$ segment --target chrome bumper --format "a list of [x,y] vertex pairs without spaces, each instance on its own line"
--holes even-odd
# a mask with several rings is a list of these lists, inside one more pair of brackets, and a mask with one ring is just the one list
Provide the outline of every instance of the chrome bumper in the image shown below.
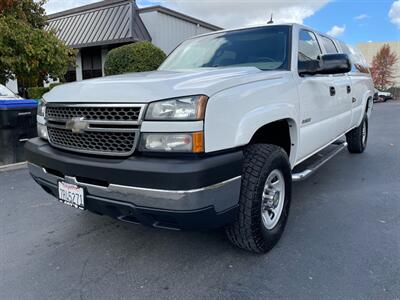
[[67,175],[60,177],[49,173],[43,168],[31,163],[28,163],[29,170],[33,178],[41,185],[46,187],[56,188],[60,180],[83,187],[88,195],[104,199],[123,202],[131,204],[137,207],[179,211],[187,211],[200,209],[208,207],[213,207],[217,213],[225,211],[237,205],[239,198],[241,182],[241,176],[236,177],[213,185],[197,189],[189,190],[163,190],[143,188],[113,184],[109,184],[107,187],[79,182],[76,178]]

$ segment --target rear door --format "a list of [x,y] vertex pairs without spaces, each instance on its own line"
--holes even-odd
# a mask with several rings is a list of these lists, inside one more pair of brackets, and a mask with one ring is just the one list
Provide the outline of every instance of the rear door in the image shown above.
[[[334,84],[333,78],[328,75],[315,75],[313,76],[299,76],[299,80],[298,89],[300,101],[300,146],[297,161],[303,160],[333,140],[336,134],[335,123],[337,112],[337,104],[335,100],[335,95],[330,95]],[[322,49],[315,33],[306,29],[301,29],[299,34],[298,57],[298,61],[299,67],[304,61],[319,59],[322,54]]]
[[340,42],[340,45],[342,52],[348,54],[351,59],[352,63],[352,69],[348,76],[350,78],[352,86],[352,118],[350,128],[353,128],[359,126],[365,112],[365,106],[363,106],[363,101],[366,96],[367,92],[373,93],[374,92],[370,77],[368,64],[361,52],[358,50],[349,46],[342,42]]
[[[333,85],[335,89],[335,100],[336,104],[335,108],[336,112],[335,132],[336,138],[343,134],[347,132],[351,125],[352,113],[352,86],[350,76],[347,74],[337,74],[335,75],[331,75],[333,81]],[[335,54],[339,53],[337,45],[335,44],[333,40],[326,36],[321,35],[319,36],[322,45],[324,49],[325,54]]]

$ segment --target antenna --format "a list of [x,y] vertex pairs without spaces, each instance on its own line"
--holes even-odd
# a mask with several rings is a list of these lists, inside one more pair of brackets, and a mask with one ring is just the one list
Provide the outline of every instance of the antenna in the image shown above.
[[271,15],[270,22],[269,20],[267,24],[274,24],[273,17],[273,12]]

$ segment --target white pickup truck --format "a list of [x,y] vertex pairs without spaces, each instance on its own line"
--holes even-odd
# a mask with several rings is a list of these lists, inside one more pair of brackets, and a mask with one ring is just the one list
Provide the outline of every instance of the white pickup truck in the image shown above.
[[374,89],[365,60],[358,52],[335,39],[298,24],[282,24],[216,32],[189,39],[181,44],[166,60],[157,71],[108,77],[57,86],[44,97],[38,113],[38,127],[39,137],[27,143],[26,150],[31,175],[42,188],[66,204],[128,222],[170,229],[204,229],[225,227],[229,240],[239,247],[253,252],[264,253],[271,249],[281,237],[289,214],[292,181],[304,179],[334,155],[347,146],[350,153],[362,153],[367,145],[368,121],[372,108]]

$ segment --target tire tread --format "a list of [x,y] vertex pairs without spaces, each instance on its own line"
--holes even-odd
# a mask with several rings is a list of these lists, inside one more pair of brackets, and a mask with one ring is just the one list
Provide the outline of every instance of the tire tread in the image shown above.
[[348,145],[348,151],[351,153],[363,153],[365,149],[365,146],[363,145],[362,138],[362,132],[365,119],[367,122],[367,129],[368,127],[368,120],[366,120],[366,116],[365,116],[360,126],[356,128],[355,128],[346,134],[346,138]]
[[274,155],[283,155],[287,158],[286,153],[278,146],[266,144],[255,144],[247,147],[244,151],[245,157],[242,175],[242,181],[239,204],[239,210],[236,222],[235,222],[226,228],[226,233],[229,240],[238,247],[252,252],[261,253],[266,252],[275,245],[267,245],[264,241],[259,224],[255,224],[254,220],[258,218],[259,211],[254,203],[258,184],[267,160]]

